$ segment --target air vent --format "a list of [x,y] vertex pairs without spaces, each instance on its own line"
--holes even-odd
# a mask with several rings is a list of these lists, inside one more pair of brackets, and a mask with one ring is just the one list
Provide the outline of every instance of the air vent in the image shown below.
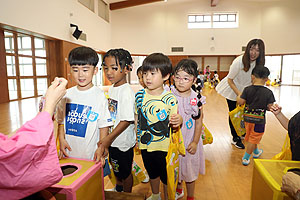
[[242,51],[245,51],[246,50],[246,46],[242,46]]
[[184,50],[184,48],[182,47],[171,47],[171,52],[183,52]]

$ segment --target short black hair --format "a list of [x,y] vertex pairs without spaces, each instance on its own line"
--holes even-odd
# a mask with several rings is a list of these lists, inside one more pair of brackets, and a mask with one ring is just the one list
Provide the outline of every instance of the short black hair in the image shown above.
[[111,49],[104,55],[103,59],[102,66],[105,66],[105,58],[110,57],[114,57],[116,62],[117,67],[119,64],[122,70],[123,69],[126,67],[129,70],[132,68],[128,66],[132,66],[133,62],[133,60],[129,52],[130,51],[128,51],[124,49],[121,48],[117,49]]
[[177,65],[174,70],[174,74],[178,72],[180,70],[182,70],[188,74],[193,76],[196,77],[198,76],[198,67],[197,63],[193,60],[189,59],[182,59]]
[[252,75],[253,75],[257,78],[264,79],[264,78],[268,78],[268,77],[270,74],[270,72],[268,68],[262,65],[257,65],[253,68]]
[[155,70],[160,70],[162,77],[164,77],[172,73],[172,65],[170,59],[165,55],[161,53],[152,53],[144,59],[142,66],[142,71],[145,72]]
[[140,72],[141,74],[142,72],[142,66],[141,66],[137,68],[136,73],[138,76]]
[[87,65],[91,65],[95,67],[96,67],[99,61],[99,58],[96,51],[89,47],[79,47],[72,49],[69,54],[68,59],[70,66],[77,65],[82,65],[80,66]]

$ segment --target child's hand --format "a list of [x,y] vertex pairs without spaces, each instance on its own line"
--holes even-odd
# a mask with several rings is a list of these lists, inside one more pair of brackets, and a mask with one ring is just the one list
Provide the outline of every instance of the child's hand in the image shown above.
[[66,151],[67,148],[69,151],[72,151],[71,147],[69,145],[65,139],[60,139],[60,146],[59,159],[63,158],[64,156],[67,157],[69,156]]
[[197,150],[197,143],[193,141],[194,142],[191,142],[188,146],[186,150],[191,154],[195,154]]
[[282,108],[283,107],[281,107],[277,104],[273,104],[273,105],[269,107],[271,108],[269,108],[271,112],[275,115],[277,115],[281,112]]
[[182,115],[176,114],[172,114],[170,117],[170,118],[169,122],[172,127],[175,128],[180,127],[181,123],[182,125],[183,120],[181,116]]
[[105,154],[105,150],[106,149],[102,150],[101,144],[96,150],[94,155],[94,159],[93,160],[97,163],[101,162],[101,165],[104,166],[105,162],[105,158],[107,154],[107,151]]

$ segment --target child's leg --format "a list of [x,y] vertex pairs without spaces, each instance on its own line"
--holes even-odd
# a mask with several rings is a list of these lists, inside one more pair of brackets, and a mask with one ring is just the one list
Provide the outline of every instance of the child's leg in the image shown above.
[[194,199],[195,184],[195,181],[191,182],[186,182],[187,192],[187,198],[190,199]]
[[133,182],[133,177],[131,173],[130,174],[127,178],[123,180],[123,186],[124,192],[129,192],[129,194],[132,190]]
[[167,200],[168,198],[167,185],[165,184],[163,184],[164,195],[164,199]]
[[151,189],[153,194],[158,194],[159,193],[160,181],[160,177],[158,177],[154,179],[150,179],[150,181]]
[[116,178],[116,186],[115,187],[116,191],[121,192],[123,191],[123,185],[122,180],[117,177]]
[[251,155],[253,151],[257,146],[257,144],[253,144],[250,142],[247,143],[246,152]]

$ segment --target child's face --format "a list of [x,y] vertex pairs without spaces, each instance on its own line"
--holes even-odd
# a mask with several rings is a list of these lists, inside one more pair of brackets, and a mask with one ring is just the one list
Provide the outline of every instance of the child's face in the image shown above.
[[74,80],[76,81],[78,89],[81,90],[86,90],[92,87],[93,85],[92,80],[94,75],[98,72],[98,68],[91,65],[75,65],[71,66],[71,73],[73,77]]
[[189,74],[182,70],[180,70],[176,72],[174,76],[173,76],[176,88],[179,92],[184,93],[189,93],[190,91],[191,86],[195,83],[195,79],[196,80],[194,76]]
[[121,68],[119,64],[116,65],[116,61],[114,57],[113,57],[110,56],[105,58],[104,63],[105,64],[103,67],[103,68],[105,75],[110,82],[116,87],[124,84],[125,82],[126,84],[126,75],[128,72],[128,71],[125,66],[125,68],[121,70]]
[[147,86],[144,84],[143,77],[143,73],[141,70],[138,74],[138,79],[141,86],[145,88]]
[[166,81],[169,77],[169,75],[162,77],[161,71],[159,70],[152,70],[154,71],[149,71],[143,72],[143,79],[144,83],[148,89],[153,91],[158,90],[163,88],[164,81]]

